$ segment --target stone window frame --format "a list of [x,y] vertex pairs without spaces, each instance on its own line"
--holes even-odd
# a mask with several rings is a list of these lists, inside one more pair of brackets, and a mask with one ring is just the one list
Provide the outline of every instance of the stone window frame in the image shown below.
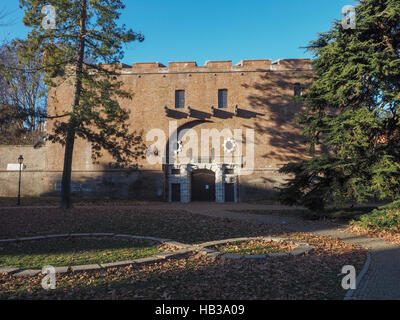
[[[224,88],[225,89],[218,89],[218,108],[220,109],[224,109],[228,108],[228,89]],[[221,95],[222,92],[222,97]]]
[[185,90],[179,89],[180,90],[175,90],[175,108],[178,109],[184,109],[185,107]]

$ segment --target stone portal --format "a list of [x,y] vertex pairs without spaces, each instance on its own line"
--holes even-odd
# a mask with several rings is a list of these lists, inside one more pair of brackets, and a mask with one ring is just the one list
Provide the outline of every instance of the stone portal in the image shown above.
[[187,203],[193,201],[205,201],[221,203],[228,202],[238,202],[238,180],[239,166],[235,164],[207,163],[193,163],[189,164],[176,164],[168,166],[168,187],[169,185],[168,199],[171,203],[172,201]]

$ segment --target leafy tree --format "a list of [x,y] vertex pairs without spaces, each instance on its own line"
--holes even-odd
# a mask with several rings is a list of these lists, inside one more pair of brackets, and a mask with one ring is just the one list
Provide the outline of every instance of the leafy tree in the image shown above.
[[388,199],[397,199],[400,194],[400,129],[399,116],[400,94],[400,2],[396,0],[362,0],[356,7],[356,29],[344,29],[340,21],[335,21],[330,31],[320,34],[317,40],[311,42],[307,49],[315,55],[314,68],[317,77],[302,99],[306,107],[305,112],[299,115],[299,121],[304,128],[304,134],[309,144],[309,151],[313,152],[318,147],[325,146],[328,151],[317,155],[313,153],[311,159],[296,163],[290,163],[281,169],[282,173],[292,174],[292,177],[281,191],[281,198],[283,203],[304,205],[315,210],[322,209],[326,203],[333,201],[340,203],[350,200],[360,202],[373,198]]
[[[43,121],[46,117],[47,101],[47,88],[43,81],[43,73],[31,71],[41,67],[41,53],[36,53],[36,60],[24,64],[19,62],[16,48],[5,43],[0,49],[0,107],[2,111],[0,114],[0,129],[3,133],[0,139],[0,143],[23,143],[23,138],[32,133],[36,132],[38,133],[43,125]],[[33,143],[30,139],[25,143]]]
[[[18,43],[20,58],[24,61],[31,61],[38,50],[44,52],[43,68],[46,83],[54,88],[63,81],[67,81],[74,88],[73,103],[67,114],[58,116],[54,131],[47,137],[52,141],[65,145],[65,152],[61,191],[62,198],[61,207],[67,209],[71,207],[71,176],[72,158],[75,138],[79,137],[88,140],[92,145],[92,158],[96,159],[101,156],[103,150],[107,150],[120,166],[133,166],[136,159],[143,154],[143,144],[140,136],[130,130],[127,121],[129,117],[128,111],[121,108],[118,100],[131,98],[131,93],[122,89],[122,82],[118,80],[118,63],[123,57],[123,45],[136,40],[143,41],[142,35],[117,24],[121,10],[125,7],[121,0],[20,0],[20,5],[25,11],[24,24],[32,29],[26,41]],[[44,5],[52,5],[56,10],[56,24],[54,29],[41,26],[45,16],[42,11]]]

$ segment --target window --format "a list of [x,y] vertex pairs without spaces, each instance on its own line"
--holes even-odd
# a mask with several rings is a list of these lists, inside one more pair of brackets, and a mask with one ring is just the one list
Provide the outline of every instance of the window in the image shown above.
[[219,90],[218,91],[218,108],[227,108],[227,100],[228,90],[226,89],[221,89]]
[[185,106],[185,91],[183,90],[176,90],[175,93],[175,108],[184,108]]
[[294,87],[294,96],[301,96],[301,94],[302,88],[300,84],[295,84]]

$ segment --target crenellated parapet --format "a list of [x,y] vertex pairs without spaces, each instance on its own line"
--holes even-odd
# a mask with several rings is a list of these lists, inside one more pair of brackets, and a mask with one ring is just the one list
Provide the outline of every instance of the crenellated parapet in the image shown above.
[[312,70],[311,59],[280,59],[276,61],[272,61],[268,59],[256,59],[254,60],[243,60],[233,65],[231,60],[223,61],[208,61],[202,66],[198,66],[195,61],[189,61],[169,62],[167,66],[158,62],[148,62],[134,63],[131,67],[124,64],[119,64],[117,68],[121,69],[123,74],[157,73],[173,73],[212,72],[229,72],[252,71],[270,71],[301,70]]
[[309,59],[281,59],[274,61],[271,65],[271,69],[272,71],[285,70],[311,70],[312,68],[311,60]]

